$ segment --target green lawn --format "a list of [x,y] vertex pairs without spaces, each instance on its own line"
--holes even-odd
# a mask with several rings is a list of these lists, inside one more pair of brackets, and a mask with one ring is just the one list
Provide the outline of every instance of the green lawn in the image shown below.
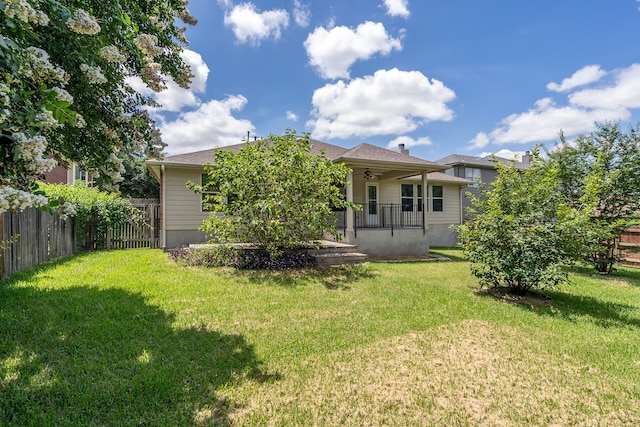
[[613,277],[595,276],[587,269],[571,270],[572,284],[546,294],[554,299],[550,307],[515,306],[481,294],[458,250],[437,251],[452,258],[452,262],[370,263],[365,266],[289,272],[237,272],[227,269],[183,268],[169,262],[167,254],[157,250],[128,250],[85,254],[31,270],[0,284],[0,425],[482,425],[640,425],[640,270],[619,269]]

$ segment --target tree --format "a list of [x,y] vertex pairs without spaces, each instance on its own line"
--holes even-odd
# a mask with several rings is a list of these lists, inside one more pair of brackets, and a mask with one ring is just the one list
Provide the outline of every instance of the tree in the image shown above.
[[343,208],[348,205],[338,187],[348,185],[346,179],[349,169],[343,164],[334,163],[322,154],[311,154],[312,146],[306,134],[302,137],[297,137],[294,130],[288,129],[283,136],[270,135],[269,139],[250,142],[236,153],[223,149],[216,150],[214,164],[205,166],[207,181],[203,186],[189,185],[197,191],[216,192],[214,196],[209,197],[208,202],[213,211],[201,226],[201,230],[213,234],[216,241],[252,243],[266,250],[272,258],[280,254],[283,250],[299,247],[321,237],[324,231],[338,237],[333,208]]
[[120,193],[123,197],[136,198],[158,199],[160,194],[160,187],[158,182],[146,167],[145,162],[147,157],[138,153],[134,153],[122,159],[125,171],[123,175],[124,180],[119,184]]
[[472,196],[472,213],[473,219],[457,227],[461,239],[465,257],[471,262],[471,273],[480,280],[482,286],[509,287],[514,293],[523,294],[533,288],[543,288],[553,286],[567,279],[560,266],[565,263],[574,261],[583,241],[581,232],[586,216],[584,212],[572,209],[558,197],[559,186],[558,171],[545,165],[540,159],[538,150],[534,150],[532,163],[528,169],[520,172],[513,166],[496,162],[498,174],[495,180],[476,197]]
[[36,194],[34,179],[55,165],[55,159],[74,162],[91,173],[97,183],[105,189],[121,181],[124,170],[122,160],[129,152],[142,152],[151,157],[156,156],[164,147],[154,123],[141,107],[150,102],[131,88],[127,82],[131,79],[140,78],[152,89],[158,91],[164,89],[166,79],[171,78],[184,87],[188,87],[192,74],[179,55],[188,42],[176,18],[189,25],[196,22],[186,8],[186,0],[0,0],[0,145],[0,211],[21,209],[27,206],[43,206],[48,200]]
[[640,210],[640,180],[637,175],[640,170],[640,134],[638,128],[631,126],[627,132],[621,131],[619,122],[596,123],[598,129],[590,134],[578,136],[572,143],[568,143],[562,134],[560,149],[549,153],[549,164],[559,172],[561,194],[569,205],[576,207],[591,205],[592,209],[590,221],[585,224],[585,230],[590,236],[583,250],[585,256],[600,273],[610,273],[614,264],[619,261],[617,250],[617,239],[624,230],[633,225],[637,224]]

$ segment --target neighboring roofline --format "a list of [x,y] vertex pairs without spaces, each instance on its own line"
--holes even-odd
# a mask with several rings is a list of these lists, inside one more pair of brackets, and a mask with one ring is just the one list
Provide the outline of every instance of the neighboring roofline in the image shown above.
[[497,161],[505,165],[513,165],[518,169],[525,169],[530,166],[526,163],[497,156],[495,156],[495,161],[492,160],[491,156],[479,157],[457,154],[452,154],[437,160],[436,163],[449,166],[447,167],[464,166],[482,167],[491,169],[491,168],[495,169],[495,165]]

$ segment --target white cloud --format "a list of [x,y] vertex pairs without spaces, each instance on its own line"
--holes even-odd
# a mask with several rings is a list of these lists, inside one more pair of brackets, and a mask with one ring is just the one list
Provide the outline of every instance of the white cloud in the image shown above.
[[614,110],[604,109],[585,109],[572,106],[558,106],[554,103],[549,103],[547,98],[540,101],[531,109],[524,113],[511,115],[503,120],[500,127],[490,133],[491,140],[497,144],[516,143],[532,143],[552,140],[557,138],[560,129],[567,135],[573,135],[594,130],[595,128],[594,122],[629,118],[629,110],[621,109]]
[[287,120],[296,122],[298,120],[298,116],[294,113],[290,111],[287,111],[286,114]]
[[479,132],[470,142],[471,144],[470,149],[476,149],[483,148],[490,143],[490,139],[488,135],[487,134],[483,132]]
[[377,54],[387,55],[393,50],[402,50],[401,41],[388,35],[383,24],[368,21],[358,26],[355,30],[342,26],[334,27],[328,30],[321,27],[316,28],[307,38],[304,43],[310,64],[315,67],[323,78],[331,79],[342,78],[350,78],[349,69],[355,61],[368,59]]
[[[597,66],[584,67],[568,79],[564,79],[557,89],[567,91],[567,104],[560,105],[550,97],[538,100],[532,108],[525,112],[511,115],[502,120],[499,126],[488,134],[480,133],[470,142],[472,148],[481,148],[492,142],[497,144],[546,142],[556,140],[560,131],[568,138],[595,130],[595,122],[631,119],[633,109],[640,109],[640,64],[633,64],[629,67],[609,72],[601,71]],[[583,87],[596,82],[598,82],[598,87]],[[602,82],[604,75],[611,78]],[[587,71],[582,71],[590,67],[597,67]],[[573,91],[570,89],[581,88]]]
[[[250,43],[258,46],[262,40],[270,38],[277,40],[281,35],[281,30],[289,26],[289,15],[287,11],[280,9],[276,9],[259,13],[252,3],[243,3],[233,7],[230,12],[225,12],[224,22],[226,26],[231,27],[237,39],[240,43]],[[227,7],[231,6],[229,2],[222,2],[223,6]]]
[[189,89],[184,89],[179,86],[169,77],[165,77],[166,81],[167,89],[160,92],[155,92],[147,87],[140,77],[136,77],[128,78],[127,81],[129,85],[142,95],[150,96],[162,106],[149,109],[153,111],[179,111],[184,107],[194,106],[198,105],[200,101],[195,94],[205,92],[208,75],[210,70],[199,53],[189,50],[183,50],[180,55],[185,63],[191,67],[191,71],[194,76]]
[[582,107],[607,109],[632,108],[640,108],[640,64],[634,64],[626,68],[614,72],[615,76],[614,84],[607,87],[588,89],[581,90],[570,95],[569,99],[572,104]]
[[298,26],[303,27],[307,27],[310,22],[311,13],[308,5],[300,3],[300,0],[294,0],[294,10],[293,12],[294,20]]
[[247,103],[247,99],[243,95],[229,96],[223,100],[214,100],[201,104],[197,110],[183,113],[174,121],[164,122],[159,125],[163,141],[168,144],[167,151],[170,155],[201,150],[240,143],[248,131],[254,132],[255,128],[251,121],[234,118],[232,113],[243,109]]
[[421,137],[417,139],[414,139],[408,136],[399,136],[387,144],[387,149],[397,149],[400,144],[404,144],[404,148],[409,148],[419,146],[428,146],[432,145],[432,140],[428,137]]
[[455,93],[438,80],[428,78],[418,71],[400,71],[396,68],[389,70],[379,70],[374,75],[356,79],[348,83],[341,81],[321,87],[315,91],[312,99],[314,119],[307,123],[315,138],[345,138],[408,133],[431,121],[450,121],[453,117],[453,113],[445,104],[455,99]]
[[574,73],[571,77],[563,79],[560,84],[552,82],[547,85],[547,89],[557,92],[565,92],[580,86],[586,85],[598,81],[607,73],[601,69],[599,65],[590,65],[582,68]]
[[387,9],[387,14],[391,16],[399,16],[404,18],[408,18],[410,14],[408,7],[408,0],[384,0],[384,5]]

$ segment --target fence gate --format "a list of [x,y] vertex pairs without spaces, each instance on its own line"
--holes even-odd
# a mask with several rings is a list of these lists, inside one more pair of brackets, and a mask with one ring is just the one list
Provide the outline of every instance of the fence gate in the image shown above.
[[134,221],[130,221],[123,225],[110,227],[106,232],[99,232],[96,221],[87,222],[82,239],[82,245],[84,250],[144,248],[158,248],[160,243],[159,234],[159,217],[160,205],[158,199],[130,199],[132,205],[140,211],[144,219],[144,225]]

